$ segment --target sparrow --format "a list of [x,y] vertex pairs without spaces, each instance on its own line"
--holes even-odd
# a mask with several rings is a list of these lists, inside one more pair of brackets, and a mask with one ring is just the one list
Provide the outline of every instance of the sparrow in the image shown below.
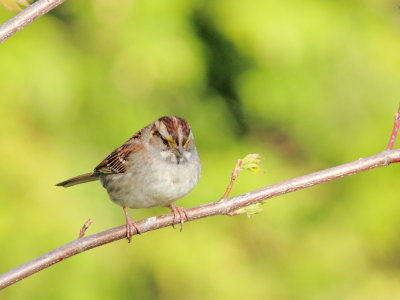
[[154,207],[168,207],[174,213],[174,223],[178,219],[182,229],[183,224],[187,216],[184,208],[172,205],[172,203],[188,194],[198,183],[201,173],[201,162],[197,152],[192,131],[188,122],[177,116],[164,116],[153,122],[137,132],[121,146],[115,150],[96,166],[92,172],[77,176],[56,184],[58,186],[68,187],[83,183],[99,180],[107,191],[111,200],[122,207],[125,215],[126,223],[126,236],[129,242],[135,233],[141,233],[139,229],[127,212],[127,208],[136,209]]

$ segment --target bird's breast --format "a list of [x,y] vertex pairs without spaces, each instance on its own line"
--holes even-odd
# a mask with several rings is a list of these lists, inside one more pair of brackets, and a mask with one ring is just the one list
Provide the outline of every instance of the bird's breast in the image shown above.
[[174,164],[164,161],[150,162],[142,161],[131,165],[126,169],[125,173],[119,174],[102,175],[101,178],[103,185],[107,190],[111,199],[119,205],[131,208],[142,208],[149,207],[166,206],[184,196],[192,190],[198,182],[201,171],[200,162],[196,161]]

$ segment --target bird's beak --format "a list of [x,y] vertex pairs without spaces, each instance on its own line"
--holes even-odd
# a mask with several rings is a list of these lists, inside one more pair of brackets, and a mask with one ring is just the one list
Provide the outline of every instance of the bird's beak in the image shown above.
[[179,145],[181,146],[178,146],[178,151],[182,157],[183,155],[185,150],[183,146]]
[[175,152],[174,150],[176,156],[178,159],[183,157],[184,152],[185,150],[183,146],[179,145],[178,148],[175,148]]

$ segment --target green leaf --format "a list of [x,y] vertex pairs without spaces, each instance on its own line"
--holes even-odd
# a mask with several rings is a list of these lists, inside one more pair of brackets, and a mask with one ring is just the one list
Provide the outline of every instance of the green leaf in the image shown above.
[[261,163],[261,155],[256,153],[257,154],[249,154],[245,156],[242,160],[242,164],[240,168],[245,169],[258,174],[259,173],[263,170],[260,163]]

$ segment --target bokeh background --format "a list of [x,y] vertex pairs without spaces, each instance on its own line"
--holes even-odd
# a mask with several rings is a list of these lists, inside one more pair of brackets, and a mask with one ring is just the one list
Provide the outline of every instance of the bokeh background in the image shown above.
[[[262,1],[110,0],[74,1],[70,0],[0,45],[0,250],[0,273],[75,239],[83,223],[90,217],[94,220],[88,235],[124,224],[123,211],[110,201],[98,182],[67,189],[57,188],[54,184],[69,177],[89,171],[137,130],[163,115],[180,115],[191,123],[203,163],[202,179],[194,191],[176,204],[190,207],[217,200],[223,194],[236,160],[248,153],[261,153],[265,172],[261,174],[243,173],[235,184],[233,195],[378,153],[386,147],[400,97],[400,14],[396,1],[367,0],[359,1]],[[400,205],[398,187],[399,166],[393,165],[269,200],[263,206],[263,212],[250,218],[219,216],[187,223],[183,232],[167,228],[136,237],[132,244],[120,241],[78,255],[28,278],[2,291],[0,299],[375,299],[400,299]],[[168,212],[162,208],[130,211],[136,220]],[[16,14],[0,7],[0,22],[5,21]]]

